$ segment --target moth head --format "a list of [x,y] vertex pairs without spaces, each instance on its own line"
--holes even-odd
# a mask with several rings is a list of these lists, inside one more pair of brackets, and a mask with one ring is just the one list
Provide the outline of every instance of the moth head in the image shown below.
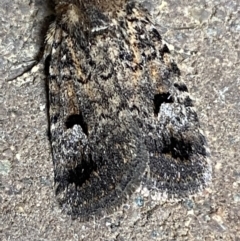
[[77,5],[72,3],[71,4],[67,3],[60,3],[62,4],[57,4],[55,9],[57,17],[62,25],[68,26],[68,28],[73,28],[73,27],[78,25],[81,23],[85,24],[86,22],[86,17],[83,11],[81,11],[83,6],[81,8]]

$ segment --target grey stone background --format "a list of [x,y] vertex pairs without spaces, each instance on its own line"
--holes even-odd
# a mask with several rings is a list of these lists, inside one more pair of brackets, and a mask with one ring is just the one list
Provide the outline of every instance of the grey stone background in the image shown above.
[[192,55],[172,51],[194,100],[201,123],[209,143],[213,173],[213,184],[201,194],[181,201],[157,201],[153,196],[141,195],[137,192],[116,212],[110,216],[80,224],[78,220],[72,221],[70,217],[62,213],[55,200],[53,188],[53,170],[47,133],[46,97],[42,62],[14,81],[5,81],[19,73],[34,60],[41,46],[44,33],[42,28],[44,18],[51,13],[45,1],[15,0],[11,1],[1,0],[0,6],[0,151],[0,240],[97,240],[101,241],[146,240],[227,240],[240,241],[240,157],[239,153],[240,141],[240,59],[240,12],[239,1],[222,0],[156,1],[145,1],[146,6],[151,9],[153,16],[165,40],[175,47],[197,52]]

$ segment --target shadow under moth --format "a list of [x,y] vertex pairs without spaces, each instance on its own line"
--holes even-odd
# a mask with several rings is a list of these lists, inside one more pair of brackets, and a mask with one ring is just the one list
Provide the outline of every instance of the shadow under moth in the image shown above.
[[179,69],[171,57],[169,49],[162,41],[161,36],[146,10],[138,2],[123,0],[110,1],[102,0],[64,0],[60,1],[55,0],[55,20],[51,23],[46,37],[45,60],[49,95],[49,113],[51,142],[57,200],[64,210],[74,218],[79,217],[83,220],[87,220],[92,216],[101,216],[104,212],[109,213],[124,202],[131,193],[141,184],[145,186],[150,190],[157,190],[171,197],[177,197],[181,198],[203,189],[211,179],[211,170],[207,157],[206,140],[200,128],[199,121],[187,88],[181,78]]

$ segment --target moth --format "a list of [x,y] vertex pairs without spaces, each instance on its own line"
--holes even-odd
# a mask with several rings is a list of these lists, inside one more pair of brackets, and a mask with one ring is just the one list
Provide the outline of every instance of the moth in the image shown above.
[[140,184],[144,185],[149,189],[165,193],[170,197],[184,197],[203,189],[211,179],[211,170],[209,162],[206,140],[200,128],[199,120],[186,86],[181,77],[179,68],[171,57],[169,49],[163,42],[160,34],[149,14],[137,1],[118,0],[114,1],[98,0],[54,0],[56,17],[49,27],[46,39],[45,60],[48,87],[49,115],[52,152],[57,200],[62,208],[74,218],[79,217],[83,220],[88,220],[92,215],[97,217],[106,213],[110,213],[123,203],[136,189]]

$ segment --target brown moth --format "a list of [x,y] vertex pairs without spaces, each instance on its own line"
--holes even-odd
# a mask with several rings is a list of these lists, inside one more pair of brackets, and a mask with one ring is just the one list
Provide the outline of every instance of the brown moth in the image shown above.
[[55,0],[56,17],[50,26],[47,34],[45,55],[49,96],[49,111],[51,139],[57,199],[64,210],[74,218],[79,217],[83,220],[89,219],[92,215],[101,216],[104,212],[109,213],[124,202],[127,198],[141,183],[151,190],[167,193],[169,197],[183,197],[203,189],[211,178],[211,169],[207,159],[206,140],[200,129],[199,121],[186,85],[181,78],[179,69],[171,57],[169,49],[163,42],[160,34],[147,12],[139,3],[132,1],[77,0],[61,1]]

